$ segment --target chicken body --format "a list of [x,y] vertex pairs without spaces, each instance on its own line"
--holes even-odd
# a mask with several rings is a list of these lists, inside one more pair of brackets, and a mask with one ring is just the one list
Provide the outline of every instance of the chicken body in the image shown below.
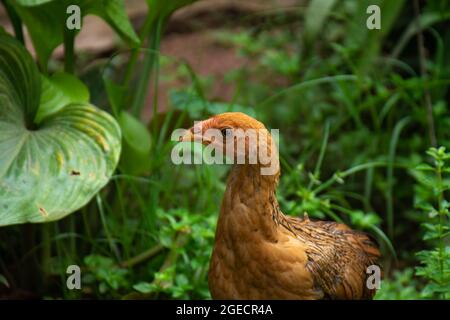
[[[371,299],[376,291],[368,289],[366,283],[367,276],[366,269],[377,262],[380,254],[374,243],[363,233],[351,230],[347,225],[332,222],[312,221],[306,216],[302,219],[286,216],[281,212],[276,197],[276,188],[280,174],[262,175],[259,164],[236,164],[231,171],[222,203],[208,277],[210,291],[213,299]],[[259,121],[240,113],[226,113],[204,121],[204,128],[216,128],[220,130],[224,128],[265,128]]]
[[370,299],[375,292],[366,287],[366,267],[375,264],[380,252],[366,235],[352,230],[345,225],[332,222],[312,221],[307,218],[301,219],[286,216],[280,211],[275,195],[276,182],[273,177],[262,176],[254,172],[254,167],[236,166],[231,173],[223,201],[218,223],[214,248],[209,271],[209,288],[214,299]]

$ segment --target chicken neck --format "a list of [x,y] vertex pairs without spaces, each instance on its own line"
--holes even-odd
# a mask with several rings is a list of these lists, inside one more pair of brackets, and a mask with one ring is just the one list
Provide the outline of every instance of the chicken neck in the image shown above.
[[276,189],[280,175],[279,171],[273,175],[262,175],[260,165],[249,165],[235,165],[232,169],[228,179],[227,187],[225,192],[218,224],[218,231],[226,237],[239,237],[241,241],[247,237],[253,238],[257,234],[269,241],[276,241],[277,235],[277,226],[284,216],[280,210],[276,197]]

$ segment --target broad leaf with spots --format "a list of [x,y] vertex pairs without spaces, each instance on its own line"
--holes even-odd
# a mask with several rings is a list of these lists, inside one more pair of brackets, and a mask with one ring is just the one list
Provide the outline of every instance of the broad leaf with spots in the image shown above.
[[63,73],[47,79],[40,75],[32,58],[19,42],[6,35],[0,35],[0,225],[6,225],[30,222],[46,222],[59,219],[86,205],[99,190],[107,184],[116,167],[121,149],[121,134],[119,126],[109,114],[88,103],[88,92],[80,81],[69,75]]

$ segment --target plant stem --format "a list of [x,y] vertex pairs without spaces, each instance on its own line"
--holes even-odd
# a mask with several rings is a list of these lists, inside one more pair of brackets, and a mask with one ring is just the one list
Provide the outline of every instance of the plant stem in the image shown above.
[[393,242],[394,236],[394,204],[393,195],[394,173],[394,164],[397,146],[400,135],[404,127],[409,123],[410,119],[409,117],[405,117],[398,122],[394,128],[390,143],[389,150],[387,172],[387,188],[386,192],[387,212],[387,219],[388,233],[389,237]]
[[[325,125],[324,134],[319,156],[314,172],[314,178],[318,180],[319,180],[319,176],[321,167],[324,157],[328,142],[329,135],[330,123],[328,120]],[[311,190],[312,187],[314,183],[315,182],[311,179],[308,186],[308,190]]]
[[128,260],[121,263],[120,266],[125,268],[129,268],[132,267],[149,259],[161,252],[165,247],[160,244],[159,244],[155,246],[146,251],[145,251],[134,257]]
[[97,194],[96,199],[101,219],[102,224],[105,232],[106,238],[107,236],[108,241],[111,251],[115,254],[117,261],[121,261],[119,251],[109,230],[104,212],[103,203],[102,199],[100,195],[101,194]]
[[155,34],[155,38],[154,43],[152,48],[155,52],[153,53],[155,54],[153,64],[155,68],[154,77],[154,85],[153,110],[153,117],[155,117],[158,111],[158,98],[159,76],[159,63],[160,51],[159,53],[160,48],[161,38],[164,21],[164,19],[160,18],[157,22],[157,26]]
[[441,279],[444,279],[444,257],[445,247],[443,234],[444,216],[445,212],[443,207],[443,203],[444,197],[442,189],[443,182],[442,173],[442,165],[438,162],[436,173],[437,173],[438,185],[439,190],[438,194],[439,226],[439,266]]
[[302,90],[322,84],[327,83],[332,83],[340,81],[357,81],[358,77],[354,75],[350,75],[344,74],[345,75],[328,76],[310,80],[295,84],[285,89],[281,90],[273,95],[264,100],[258,104],[258,108],[263,108],[271,102],[277,98],[291,91]]
[[41,229],[42,233],[42,257],[41,255],[42,263],[42,276],[43,274],[42,281],[44,289],[45,290],[47,289],[48,283],[50,266],[51,252],[51,240],[49,224],[43,224]]
[[[188,236],[185,231],[180,231],[176,236],[173,247],[167,256],[159,270],[159,272],[163,272],[170,267],[175,264],[180,254],[178,250],[177,249],[184,246],[187,242],[189,240]],[[161,280],[157,279],[153,282],[158,286],[163,288],[171,286],[172,284],[170,280]]]
[[319,186],[315,189],[312,192],[316,194],[324,190],[329,187],[333,184],[340,178],[345,178],[345,177],[357,172],[360,171],[370,168],[377,167],[383,167],[387,165],[387,163],[383,162],[372,162],[368,163],[362,164],[351,168],[343,172],[338,176],[336,174],[331,178],[324,183]]
[[[126,87],[128,87],[130,83],[133,74],[134,68],[137,62],[141,48],[137,48],[132,50],[132,54],[126,68],[123,84]],[[147,16],[141,31],[140,35],[141,45],[143,45],[144,41],[146,38],[149,31],[153,24],[153,15],[149,14],[147,14]]]
[[[419,53],[420,71],[422,78],[424,78],[426,74],[426,70],[425,63],[426,63],[424,42],[423,35],[420,23],[420,13],[419,4],[418,0],[414,0],[414,8],[416,17],[417,29],[417,44]],[[430,142],[433,147],[437,147],[437,141],[433,114],[433,110],[430,93],[428,88],[425,84],[424,89],[424,93],[425,103],[427,110],[427,119],[428,123],[429,135]]]
[[16,39],[20,41],[23,45],[24,39],[22,26],[22,22],[20,18],[15,10],[6,0],[2,0],[2,2],[8,15],[14,30],[14,32]]

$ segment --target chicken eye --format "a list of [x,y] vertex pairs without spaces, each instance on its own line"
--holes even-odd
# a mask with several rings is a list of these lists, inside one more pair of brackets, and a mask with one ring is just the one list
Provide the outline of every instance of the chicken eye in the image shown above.
[[232,134],[232,129],[230,128],[223,128],[222,130],[221,128],[221,133],[224,138],[230,137]]

